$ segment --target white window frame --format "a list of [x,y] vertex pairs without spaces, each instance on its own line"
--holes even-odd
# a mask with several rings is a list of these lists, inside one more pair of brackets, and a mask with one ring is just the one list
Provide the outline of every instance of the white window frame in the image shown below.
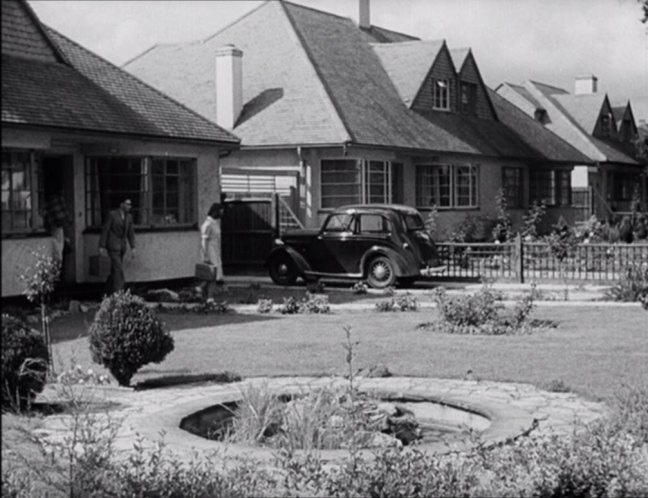
[[[11,174],[10,189],[6,190],[8,198],[9,208],[8,210],[10,223],[2,223],[2,234],[25,234],[36,232],[44,231],[44,221],[39,208],[42,201],[43,191],[42,178],[40,168],[40,158],[33,150],[14,148],[2,148],[3,155],[8,153],[13,163],[14,156],[24,155],[28,157],[24,164],[28,167],[23,170],[28,178],[29,188],[25,189],[16,190],[12,184],[13,176]],[[30,204],[30,209],[14,209],[12,205],[14,202],[13,196],[18,192],[25,192],[29,191],[28,197]],[[14,214],[16,211],[28,213],[28,219],[27,226],[21,227],[13,227]]]
[[[416,185],[416,197],[415,202],[418,208],[425,209],[435,205],[439,210],[464,209],[479,209],[479,165],[471,164],[434,164],[419,164],[415,165]],[[467,196],[468,204],[459,204],[460,200],[466,195],[459,190],[465,186],[459,185],[459,176],[464,169],[468,170],[469,179]],[[447,203],[442,203],[442,190],[447,190]],[[421,199],[425,197],[430,198],[431,202],[424,204]],[[429,181],[421,185],[424,174]]]
[[[388,204],[393,202],[393,164],[403,164],[398,161],[392,161],[372,159],[332,158],[321,158],[320,165],[320,210],[326,210],[335,209],[338,205],[331,205],[326,205],[326,200],[330,198],[333,199],[341,197],[334,195],[323,195],[324,185],[324,164],[329,161],[345,161],[354,160],[358,182],[352,183],[337,183],[341,186],[352,185],[357,186],[358,194],[354,199],[339,205],[354,204]],[[371,187],[377,185],[382,186],[383,193],[380,199],[372,199]],[[375,182],[375,174],[382,175],[382,181]],[[336,183],[326,183],[327,187],[336,185]],[[374,172],[374,178],[371,177]]]
[[432,80],[433,100],[433,109],[438,110],[450,110],[450,80],[446,79],[438,79],[436,78]]

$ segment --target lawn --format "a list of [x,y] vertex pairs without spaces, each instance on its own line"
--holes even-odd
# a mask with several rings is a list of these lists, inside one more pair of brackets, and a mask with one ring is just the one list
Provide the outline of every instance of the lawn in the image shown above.
[[[465,336],[441,334],[415,328],[419,324],[435,318],[436,312],[432,310],[405,313],[349,312],[324,315],[306,315],[168,314],[160,315],[174,333],[175,349],[161,364],[146,365],[133,379],[134,383],[153,378],[183,374],[196,374],[231,371],[243,376],[344,374],[345,369],[343,343],[345,326],[351,326],[354,340],[358,340],[356,368],[385,364],[394,375],[462,378],[470,368],[478,378],[486,380],[523,382],[545,387],[552,381],[561,380],[574,391],[592,399],[610,400],[622,385],[645,385],[648,381],[648,314],[640,308],[567,306],[537,308],[532,317],[557,321],[559,327],[525,336]],[[54,346],[55,365],[68,365],[72,358],[86,367],[98,368],[91,363],[87,338],[58,341]],[[77,337],[84,332],[92,314],[59,317],[53,324],[54,338]]]

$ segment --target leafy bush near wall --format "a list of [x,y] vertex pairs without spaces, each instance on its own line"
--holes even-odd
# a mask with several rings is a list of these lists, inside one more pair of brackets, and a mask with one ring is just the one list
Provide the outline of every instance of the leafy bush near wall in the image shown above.
[[2,339],[2,395],[2,410],[20,410],[27,407],[36,395],[43,390],[46,380],[49,357],[47,345],[42,333],[31,328],[22,320],[6,314],[1,314],[2,325],[1,329]]
[[648,302],[648,264],[641,265],[636,264],[626,268],[626,270],[623,275],[606,293],[607,297],[616,301],[633,302],[641,302],[644,308],[647,308],[646,302]]
[[375,307],[378,312],[416,311],[418,308],[418,301],[416,297],[408,293],[407,293],[398,297],[376,303]]
[[152,310],[147,307],[141,298],[131,295],[129,291],[121,291],[104,298],[89,331],[90,349],[93,361],[107,367],[121,386],[128,386],[133,375],[143,366],[151,362],[159,363],[174,349],[174,342],[172,337]]
[[284,303],[278,310],[283,314],[316,313],[330,313],[330,307],[328,295],[324,294],[311,294],[310,292],[306,292],[306,295],[301,301],[294,297],[284,298]]

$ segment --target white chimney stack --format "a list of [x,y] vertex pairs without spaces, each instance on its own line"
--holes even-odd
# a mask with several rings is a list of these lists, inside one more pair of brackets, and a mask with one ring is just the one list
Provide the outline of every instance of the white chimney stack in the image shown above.
[[371,24],[370,19],[370,0],[359,0],[359,26],[362,28],[369,28]]
[[576,77],[575,84],[574,95],[589,95],[597,93],[597,77],[593,75],[585,75]]
[[230,44],[219,48],[216,52],[216,120],[217,124],[229,130],[233,129],[242,109],[243,102],[242,75],[242,61],[243,51]]

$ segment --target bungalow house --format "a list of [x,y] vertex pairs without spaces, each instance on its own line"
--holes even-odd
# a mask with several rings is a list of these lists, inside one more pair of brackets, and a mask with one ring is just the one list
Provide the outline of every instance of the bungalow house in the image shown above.
[[2,184],[1,189],[2,297],[19,295],[23,289],[17,275],[33,262],[33,251],[52,253],[51,239],[45,228],[43,207],[50,194],[63,193],[72,223],[65,231],[71,246],[63,261],[63,279],[65,283],[98,282],[101,278],[90,274],[90,257],[98,253],[98,239],[103,216],[126,196],[132,199],[138,251],[137,259],[127,267],[127,278],[132,281],[154,280],[192,276],[198,253],[197,222],[203,218],[210,204],[220,198],[218,170],[220,155],[239,146],[237,137],[42,24],[25,0],[11,0],[2,2]]
[[591,75],[576,78],[574,93],[542,83],[527,81],[519,85],[504,83],[497,88],[496,92],[524,112],[567,141],[589,158],[591,165],[578,165],[573,171],[573,184],[575,188],[585,189],[589,198],[589,214],[595,214],[600,218],[606,218],[612,214],[631,211],[633,199],[638,198],[645,210],[648,192],[647,178],[640,176],[641,168],[634,156],[633,144],[638,132],[630,102],[620,106],[612,106],[607,94],[597,93],[597,77]]
[[[242,140],[241,148],[221,160],[223,191],[231,195],[274,190],[286,193],[292,212],[305,227],[317,227],[330,209],[350,203],[406,203],[427,212],[435,205],[439,212],[439,233],[448,233],[467,215],[495,217],[495,194],[504,187],[513,215],[519,217],[536,193],[550,198],[549,188],[564,197],[551,208],[555,213],[569,213],[570,172],[574,164],[587,163],[589,159],[490,90],[484,84],[471,49],[450,49],[445,42],[424,40],[371,25],[368,0],[360,0],[360,22],[285,1],[268,1],[211,37],[194,42],[156,45],[124,65],[125,69],[208,119],[234,131]],[[530,188],[531,179],[554,174],[561,182],[543,185],[538,193]]]

